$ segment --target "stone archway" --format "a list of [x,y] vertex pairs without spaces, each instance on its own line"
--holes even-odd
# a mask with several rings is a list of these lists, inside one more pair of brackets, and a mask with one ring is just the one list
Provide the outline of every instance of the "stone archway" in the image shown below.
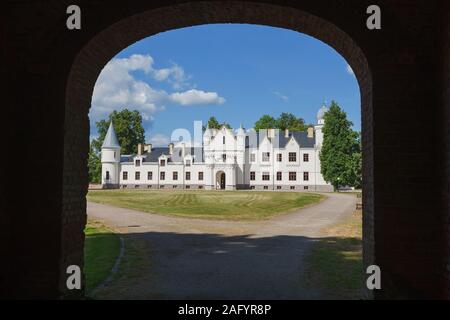
[[[273,26],[289,29],[307,34],[325,42],[331,46],[346,59],[352,68],[360,86],[362,114],[363,173],[364,187],[364,236],[367,240],[364,244],[364,259],[366,266],[374,263],[374,244],[373,149],[370,147],[373,139],[372,116],[372,81],[368,62],[362,50],[351,37],[335,25],[317,16],[301,10],[275,5],[243,1],[236,1],[224,3],[212,1],[185,3],[147,11],[132,16],[115,23],[93,37],[75,59],[68,82],[66,92],[66,115],[65,148],[72,148],[76,145],[87,151],[87,139],[80,143],[80,135],[88,137],[87,115],[90,107],[90,100],[95,82],[103,66],[119,51],[136,41],[160,32],[187,26],[211,23],[248,23]],[[75,186],[73,184],[74,179],[68,175],[63,176],[69,180],[64,182],[65,190],[69,190],[65,187],[70,185],[70,195],[66,193],[63,196],[63,206],[64,210],[74,203],[73,192],[75,187],[80,197],[76,200],[79,210],[78,214],[84,216],[85,200],[87,181]],[[66,149],[65,156],[65,168],[82,168],[79,159],[75,159],[70,150]],[[74,214],[72,205],[66,214]]]
[[[10,68],[5,70],[9,77],[5,114],[4,128],[11,148],[27,141],[27,153],[39,156],[34,159],[33,170],[4,170],[3,174],[8,184],[3,193],[2,227],[0,252],[8,263],[0,265],[0,296],[5,297],[57,298],[83,295],[80,291],[69,292],[65,286],[67,265],[83,265],[83,243],[88,180],[86,164],[89,142],[89,122],[87,117],[94,85],[103,66],[120,50],[139,39],[176,28],[209,23],[251,23],[281,27],[308,34],[327,43],[347,59],[358,79],[361,95],[364,159],[364,260],[366,265],[376,263],[382,268],[382,290],[375,292],[375,297],[450,297],[448,213],[449,193],[448,77],[449,11],[447,2],[379,0],[383,10],[383,30],[369,32],[364,23],[365,11],[371,1],[359,0],[338,1],[318,0],[291,1],[269,0],[260,3],[253,1],[139,1],[127,2],[99,0],[88,4],[75,0],[83,9],[83,30],[68,32],[65,26],[66,5],[64,1],[49,1],[42,5],[25,2],[8,5],[5,58]],[[33,190],[25,202],[18,192],[24,182]],[[26,168],[30,157],[16,157],[15,166]],[[32,83],[23,95],[23,78]]]

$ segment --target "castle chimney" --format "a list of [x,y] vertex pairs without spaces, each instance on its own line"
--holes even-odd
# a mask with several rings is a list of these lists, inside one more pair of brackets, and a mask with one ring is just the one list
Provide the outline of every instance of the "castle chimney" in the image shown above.
[[182,145],[182,158],[184,159],[186,153],[185,152],[185,143],[184,142],[180,145]]
[[151,153],[152,148],[152,144],[144,144],[144,153],[147,152],[147,153]]
[[313,138],[314,136],[314,128],[312,127],[308,127],[307,132],[307,137],[309,138]]
[[285,138],[288,138],[289,136],[289,129],[285,129]]
[[140,142],[138,145],[138,155],[142,155],[142,145]]
[[168,148],[169,146],[169,154],[172,155],[173,154],[174,144],[173,143],[169,143]]

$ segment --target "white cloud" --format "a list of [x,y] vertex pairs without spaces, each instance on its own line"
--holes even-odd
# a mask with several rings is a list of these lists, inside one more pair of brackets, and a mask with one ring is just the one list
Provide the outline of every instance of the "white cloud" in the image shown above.
[[172,85],[175,90],[179,90],[191,86],[188,81],[193,77],[186,74],[183,68],[178,65],[174,63],[170,68],[154,69],[153,74],[154,79],[158,81],[166,81]]
[[200,90],[193,89],[183,92],[178,92],[171,94],[171,99],[175,102],[180,104],[184,106],[193,105],[219,104],[223,104],[226,100],[224,98],[219,96],[216,92],[207,92]]
[[166,146],[169,144],[170,140],[170,138],[163,134],[157,134],[150,136],[149,142],[153,144],[153,146]]
[[120,110],[126,108],[130,108],[140,111],[145,119],[150,119],[152,115],[160,109],[168,98],[168,94],[163,90],[157,90],[152,88],[145,82],[137,80],[130,73],[139,70],[149,74],[152,70],[153,59],[149,56],[137,55],[133,55],[128,58],[116,59],[111,60],[103,69],[95,85],[92,99],[91,120],[97,120],[105,117],[114,110]]
[[274,92],[273,93],[281,99],[286,102],[289,101],[289,97],[287,97],[287,96],[280,93],[276,91]]
[[346,70],[349,74],[354,75],[354,72],[350,65],[347,64]]
[[175,103],[185,106],[199,104],[220,104],[224,103],[225,99],[221,97],[215,92],[207,92],[200,90],[192,89],[185,91],[169,93],[164,90],[151,87],[147,82],[138,79],[131,73],[140,71],[159,82],[165,81],[171,85],[175,90],[180,90],[191,85],[187,82],[191,77],[186,74],[183,68],[174,63],[169,68],[157,69],[153,68],[154,60],[150,55],[146,55],[134,54],[127,58],[120,58],[112,59],[104,68],[99,76],[95,85],[92,100],[92,106],[90,112],[90,119],[93,122],[106,118],[113,110],[120,110],[127,108],[140,111],[144,120],[151,121],[156,112],[164,110],[166,104]]

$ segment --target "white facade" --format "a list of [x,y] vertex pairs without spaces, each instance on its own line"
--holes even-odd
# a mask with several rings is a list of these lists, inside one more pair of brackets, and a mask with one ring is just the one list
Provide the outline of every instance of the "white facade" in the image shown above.
[[323,107],[318,112],[318,124],[306,132],[280,132],[274,129],[262,130],[258,133],[252,130],[245,131],[242,127],[235,131],[223,127],[219,130],[207,128],[203,135],[203,142],[201,146],[190,147],[182,143],[165,147],[154,148],[150,145],[138,146],[138,154],[121,156],[113,126],[111,125],[102,148],[102,184],[104,188],[141,188],[164,189],[224,189],[228,190],[243,189],[333,191],[332,186],[325,182],[321,174],[319,154],[323,139],[322,129],[324,122],[323,118],[327,108]]

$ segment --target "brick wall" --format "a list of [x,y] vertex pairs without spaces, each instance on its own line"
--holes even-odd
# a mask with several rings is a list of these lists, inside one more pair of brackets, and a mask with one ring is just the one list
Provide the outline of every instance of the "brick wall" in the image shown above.
[[[5,99],[7,122],[3,127],[9,151],[26,148],[26,154],[34,156],[35,171],[29,172],[13,171],[2,172],[5,181],[11,181],[10,187],[3,194],[1,221],[5,231],[1,236],[0,252],[8,263],[0,264],[1,297],[79,297],[83,292],[69,293],[64,289],[66,265],[83,263],[83,228],[86,218],[85,195],[88,187],[86,163],[88,150],[89,124],[87,116],[93,87],[102,67],[119,51],[135,41],[159,32],[190,25],[219,22],[257,23],[288,28],[311,35],[329,44],[347,59],[357,76],[361,92],[363,140],[364,215],[363,224],[365,265],[377,263],[382,269],[382,290],[375,293],[374,298],[443,297],[442,285],[448,286],[448,216],[448,192],[441,192],[440,177],[449,177],[448,84],[448,43],[448,31],[442,34],[441,44],[446,50],[437,51],[438,8],[433,0],[378,0],[382,10],[383,30],[370,31],[365,28],[365,10],[372,1],[358,0],[336,1],[320,0],[288,1],[267,1],[264,5],[253,1],[197,2],[168,6],[178,1],[153,1],[113,2],[102,0],[91,2],[56,0],[43,3],[29,0],[9,4],[5,39],[10,40],[2,53],[11,68],[7,70],[9,96]],[[65,27],[66,6],[73,3],[82,3],[82,31],[67,31]],[[13,158],[17,167],[23,166],[30,158]],[[24,180],[29,188],[24,202]],[[446,147],[446,158],[442,154],[442,141]],[[439,61],[443,61],[446,69],[439,68]]]
[[447,1],[442,1],[442,5],[440,49],[442,63],[439,67],[441,78],[442,101],[441,126],[441,140],[443,152],[442,158],[443,160],[442,173],[442,205],[444,214],[443,217],[443,244],[445,252],[444,268],[445,286],[444,293],[447,299],[450,299],[450,3]]

